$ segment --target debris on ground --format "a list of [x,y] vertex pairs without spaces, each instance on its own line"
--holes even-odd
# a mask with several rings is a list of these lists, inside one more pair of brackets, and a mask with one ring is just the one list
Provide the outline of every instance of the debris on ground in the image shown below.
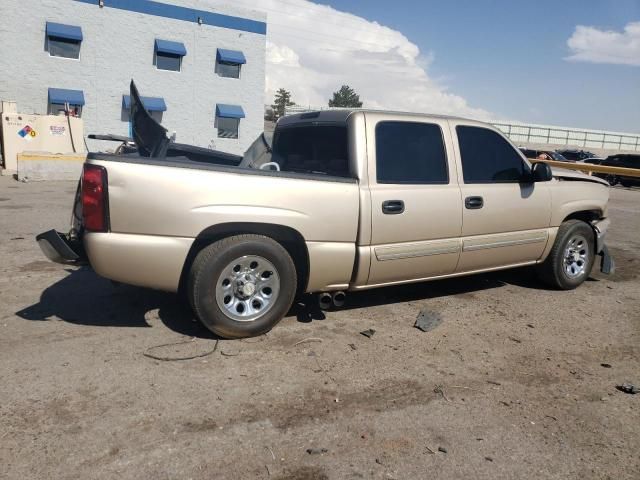
[[357,348],[355,344],[351,343],[347,345],[354,351],[357,350]]
[[522,343],[522,340],[518,338],[511,336],[509,336],[508,339],[514,342],[519,344]]
[[368,338],[370,338],[375,334],[376,330],[372,329],[366,329],[368,330],[361,331],[360,334]]
[[297,342],[291,346],[295,347],[302,344],[306,343],[319,342],[319,343],[323,342],[323,339],[322,338],[314,337],[309,337],[311,338],[306,338]]
[[622,392],[629,394],[636,394],[640,393],[640,389],[634,385],[629,383],[624,383],[624,384],[616,386],[616,389]]
[[415,322],[414,327],[419,329],[424,332],[430,331],[434,329],[442,323],[442,319],[439,313],[428,310],[422,310],[418,315]]
[[447,453],[448,453],[447,449],[444,447],[438,447],[438,451],[446,454]]
[[[214,340],[213,347],[209,347],[211,343],[206,341],[207,349],[203,351],[197,351],[192,354],[193,350],[198,348],[202,342],[198,343],[196,337],[191,337],[193,338],[182,341],[162,344],[150,347],[141,354],[147,357],[155,360],[164,361],[182,361],[205,357],[214,353],[218,347],[219,340]],[[156,352],[162,351],[166,351],[167,355],[162,355]]]
[[485,460],[491,462],[493,462],[493,458],[489,456],[485,456]]
[[328,453],[328,449],[324,448],[309,448],[305,451],[309,454],[312,455],[316,455],[321,454]]
[[600,365],[605,368],[612,368],[612,365],[608,363],[601,363]]
[[434,393],[439,394],[440,394],[445,401],[450,402],[452,401],[447,397],[443,387],[442,385],[436,385],[434,389]]

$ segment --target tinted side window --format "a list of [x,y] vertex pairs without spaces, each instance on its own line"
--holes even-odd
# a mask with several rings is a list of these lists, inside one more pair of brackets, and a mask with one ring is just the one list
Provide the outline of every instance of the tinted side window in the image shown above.
[[485,128],[466,126],[458,126],[456,129],[460,148],[464,179],[464,183],[518,183],[529,170],[529,169],[516,151],[505,139],[495,132]]
[[408,122],[387,121],[376,124],[376,151],[377,183],[400,184],[441,184],[448,183],[448,176],[447,161],[441,128],[434,124]]
[[272,160],[278,163],[282,171],[322,174],[345,177],[350,177],[348,145],[348,134],[346,126],[320,125],[322,126],[302,126],[276,129],[273,145],[273,153]]

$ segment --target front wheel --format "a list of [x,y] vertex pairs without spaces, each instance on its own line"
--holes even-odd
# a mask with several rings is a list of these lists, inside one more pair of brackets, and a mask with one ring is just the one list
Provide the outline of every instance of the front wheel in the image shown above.
[[593,267],[595,255],[593,231],[589,225],[579,220],[570,220],[565,222],[560,226],[553,246],[546,260],[538,266],[538,274],[543,281],[553,287],[563,290],[575,289],[587,279]]
[[258,235],[238,235],[218,241],[200,251],[191,267],[188,284],[188,292],[191,304],[200,321],[212,332],[224,338],[241,338],[259,335],[267,332],[284,317],[293,302],[296,290],[297,282],[295,265],[287,251],[278,243],[269,237]]

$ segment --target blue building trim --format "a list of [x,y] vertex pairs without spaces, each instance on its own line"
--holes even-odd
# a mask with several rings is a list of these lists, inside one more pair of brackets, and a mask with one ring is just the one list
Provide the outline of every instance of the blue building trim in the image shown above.
[[[164,98],[160,97],[140,97],[143,105],[146,110],[150,112],[155,111],[163,112],[167,110],[167,107]],[[122,104],[122,108],[129,111],[131,104],[131,100],[130,95],[123,95]]]
[[235,118],[239,119],[241,118],[245,118],[245,114],[243,109],[241,106],[224,104],[216,104],[216,117],[225,118]]
[[165,40],[157,39],[155,41],[155,47],[156,53],[162,53],[184,57],[188,54],[186,48],[182,42],[177,42]]
[[84,95],[82,90],[75,90],[55,88],[48,88],[48,102],[51,104],[63,104],[67,103],[73,106],[84,106],[85,102]]
[[[226,28],[259,34],[266,35],[266,23],[254,20],[200,10],[148,0],[104,0],[104,7],[117,9],[162,17],[195,23],[199,23],[199,18],[202,24],[218,27]],[[94,5],[98,8],[98,0],[74,0],[79,2]]]
[[81,27],[69,25],[61,24],[53,22],[46,22],[46,35],[49,37],[60,38],[80,42],[84,39],[83,38]]
[[246,64],[246,58],[242,51],[237,51],[219,48],[217,51],[217,62],[223,62],[231,64],[239,65]]

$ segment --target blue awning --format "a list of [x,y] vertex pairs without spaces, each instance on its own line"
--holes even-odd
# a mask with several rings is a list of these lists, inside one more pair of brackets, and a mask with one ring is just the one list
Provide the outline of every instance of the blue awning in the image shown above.
[[51,37],[60,38],[80,42],[83,40],[83,36],[81,28],[82,27],[61,24],[52,22],[46,22],[46,36]]
[[[167,110],[166,103],[162,97],[141,97],[142,102],[144,107],[147,111],[158,111],[163,112]],[[129,110],[131,103],[131,99],[129,95],[123,95],[122,102],[122,106],[125,110]]]
[[216,117],[227,118],[245,118],[245,114],[241,106],[234,105],[220,104],[216,104]]
[[155,48],[157,53],[163,53],[172,55],[183,56],[187,54],[186,48],[183,43],[165,40],[155,39]]
[[246,59],[242,51],[238,51],[223,49],[217,49],[217,62],[223,62],[227,63],[240,65],[241,64],[246,64]]
[[67,103],[74,106],[84,106],[85,102],[84,95],[82,90],[75,90],[52,88],[48,88],[48,102],[51,104],[63,104]]

